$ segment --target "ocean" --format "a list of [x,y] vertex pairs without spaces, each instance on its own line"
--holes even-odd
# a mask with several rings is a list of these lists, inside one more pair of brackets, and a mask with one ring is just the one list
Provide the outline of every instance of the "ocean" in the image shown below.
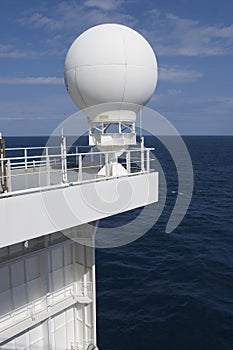
[[[233,219],[233,193],[232,189],[233,165],[233,137],[207,136],[187,136],[183,138],[190,153],[194,170],[194,188],[192,200],[186,216],[172,234],[165,234],[165,227],[177,195],[177,175],[172,159],[161,144],[152,139],[148,141],[150,146],[155,146],[157,155],[165,172],[167,183],[167,199],[165,208],[157,223],[142,237],[130,244],[116,248],[96,249],[97,285],[97,310],[98,344],[101,350],[233,350],[233,239],[232,235]],[[35,146],[42,145],[46,142],[45,138],[7,138],[7,146]],[[129,221],[141,210],[136,210],[99,222],[104,228],[113,224],[121,226],[125,220]]]
[[[177,193],[176,174],[171,160],[160,144],[156,148],[156,156],[160,153],[168,184],[167,205],[161,217],[151,230],[138,240],[123,247],[108,249],[98,249],[96,253],[97,262],[98,320],[98,343],[100,349],[119,350],[233,350],[233,188],[232,184],[233,172],[233,137],[189,137],[183,138],[192,158],[194,173],[194,193],[189,210],[180,225],[170,234],[165,234],[165,227]],[[128,216],[133,215],[129,211]]]

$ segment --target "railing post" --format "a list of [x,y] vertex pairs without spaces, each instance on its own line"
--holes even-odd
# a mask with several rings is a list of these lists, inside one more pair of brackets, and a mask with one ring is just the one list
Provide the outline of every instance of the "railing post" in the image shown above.
[[12,183],[11,172],[11,168],[10,159],[8,159],[7,164],[7,171],[8,187],[8,191],[11,192],[12,190]]
[[91,155],[90,153],[91,157],[91,165],[93,165],[94,161],[94,156],[92,148],[91,149]]
[[79,162],[78,155],[78,146],[75,146],[76,160],[76,167],[78,164],[78,160]]
[[4,156],[2,148],[1,149],[1,164],[0,168],[1,172],[1,182],[3,192],[4,190],[4,179],[5,181],[4,174],[4,159],[3,161]]
[[150,170],[150,150],[149,149],[145,150],[147,151],[147,171],[149,174]]
[[145,172],[143,171],[145,171],[145,166],[144,151],[144,138],[142,135],[141,140],[141,171]]
[[131,172],[131,163],[130,165],[131,162],[130,151],[127,151],[126,156],[126,168],[129,175]]
[[67,165],[66,148],[66,139],[64,135],[63,134],[62,132],[61,150],[61,155],[62,171],[62,181],[63,183],[67,183],[68,182],[67,173]]
[[109,154],[107,153],[105,153],[105,168],[106,170],[105,174],[108,178],[110,176],[110,172],[109,159]]
[[8,191],[7,178],[6,161],[6,159],[4,159],[6,156],[5,140],[3,139],[1,133],[0,136],[0,150],[1,164],[0,169],[1,167],[1,185],[3,193]]
[[47,146],[45,149],[46,161],[46,165],[47,181],[47,186],[50,186],[50,165],[49,154],[49,150]]
[[82,156],[83,155],[79,154],[79,165],[78,180],[81,182],[83,179],[83,177],[82,174],[83,176],[82,171]]
[[28,168],[27,157],[27,148],[24,149],[24,154],[25,166],[25,170],[26,172]]

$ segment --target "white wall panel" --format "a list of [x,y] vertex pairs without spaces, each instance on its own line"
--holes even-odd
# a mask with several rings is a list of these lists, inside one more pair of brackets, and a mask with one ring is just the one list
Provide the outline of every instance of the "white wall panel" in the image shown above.
[[22,350],[31,349],[29,348],[30,342],[29,337],[29,333],[27,333],[29,332],[25,333],[16,338],[15,342],[15,346],[17,350]]
[[9,342],[1,346],[1,350],[16,350],[15,344],[15,340],[14,339]]
[[83,277],[85,269],[84,266],[78,263],[76,263],[76,279],[78,282],[83,280]]
[[74,310],[74,306],[66,311],[66,327],[67,345],[69,345],[71,343],[75,342],[75,327]]
[[42,297],[46,294],[46,287],[45,282],[38,278],[39,279],[35,279],[27,283],[27,298],[28,298],[27,302],[31,302]]
[[67,348],[66,345],[66,325],[65,312],[54,317],[54,329],[55,345],[55,349],[58,350],[62,350]]
[[91,305],[89,304],[90,305],[86,305],[86,324],[90,326],[91,326],[92,322]]
[[65,266],[64,270],[65,276],[65,284],[67,285],[73,282],[74,280],[74,269],[72,265],[68,265],[70,266]]
[[86,263],[88,267],[91,267],[93,263],[93,253],[92,248],[88,247],[86,247]]
[[27,258],[25,263],[26,265],[26,279],[27,281],[31,281],[40,277],[40,269],[39,256],[34,256]]
[[[113,194],[109,201],[114,201],[115,193],[111,189],[121,185],[121,181],[125,182],[125,178],[114,178],[107,181],[101,181],[93,183],[87,183],[80,185],[69,186],[65,188],[48,191],[43,192],[43,198],[41,192],[9,197],[0,201],[0,214],[7,220],[4,220],[4,234],[1,239],[0,246],[3,247],[52,233],[80,225],[113,215],[139,207],[153,203],[158,201],[158,173],[149,173],[136,176],[127,177],[127,181],[132,188],[126,207],[112,208],[112,212],[103,210],[103,207],[98,207],[95,196],[89,197],[89,202],[85,200],[85,195],[89,195],[89,193],[93,193],[95,187],[97,192],[102,191],[103,197],[108,196],[108,192]],[[12,220],[11,212],[17,212],[17,220]],[[28,213],[30,213],[30,220],[28,220]]]
[[75,258],[77,263],[79,263],[83,264],[84,260],[84,246],[80,245],[82,244],[77,244],[76,247],[76,256]]
[[21,307],[27,303],[26,293],[26,289],[25,284],[23,284],[19,286],[12,289],[14,308],[16,309]]
[[58,248],[53,250],[52,253],[52,269],[55,270],[59,269],[63,267],[63,248],[61,247]]
[[6,291],[10,288],[10,282],[9,267],[7,264],[6,266],[0,267],[0,293]]
[[7,314],[9,311],[13,309],[11,293],[11,291],[10,289],[4,292],[0,293],[0,301],[1,305],[0,310],[0,318],[3,315]]
[[63,288],[64,284],[64,269],[58,269],[60,270],[53,271],[52,274],[52,279],[53,283],[52,281],[53,291],[61,290],[59,289]]
[[11,264],[11,274],[12,286],[13,288],[21,285],[24,284],[25,280],[24,267],[24,261],[22,260],[23,261],[18,261],[14,263]]
[[64,264],[67,265],[71,265],[72,263],[72,245],[66,245],[68,246],[64,246],[64,261],[65,259]]
[[[33,328],[27,329],[20,336],[16,333],[12,335],[15,338],[0,348],[4,350],[48,350],[51,344],[50,350],[65,350],[70,348],[71,343],[82,342],[87,340],[93,338],[93,334],[92,305],[87,306],[83,304],[78,304],[67,309],[35,326],[34,322],[30,317],[28,309],[28,304],[39,299],[44,300],[48,292],[55,292],[61,289],[75,281],[92,281],[92,269],[85,266],[86,262],[91,265],[92,259],[91,248],[86,251],[84,247],[76,243],[69,244],[65,243],[55,247],[50,247],[46,250],[35,252],[30,252],[30,255],[25,254],[5,263],[0,268],[0,333],[1,331],[1,316],[8,313],[12,310],[20,308],[16,313],[15,320],[20,323],[27,321],[29,316]],[[41,312],[47,312],[46,303],[39,302],[34,310]],[[59,300],[63,302],[63,297]],[[48,288],[51,283],[51,289]]]

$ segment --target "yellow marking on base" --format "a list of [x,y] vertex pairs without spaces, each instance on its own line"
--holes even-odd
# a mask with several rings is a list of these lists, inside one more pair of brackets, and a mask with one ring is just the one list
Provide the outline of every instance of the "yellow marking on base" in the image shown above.
[[108,119],[110,117],[107,115],[101,115],[100,114],[99,119],[104,120]]

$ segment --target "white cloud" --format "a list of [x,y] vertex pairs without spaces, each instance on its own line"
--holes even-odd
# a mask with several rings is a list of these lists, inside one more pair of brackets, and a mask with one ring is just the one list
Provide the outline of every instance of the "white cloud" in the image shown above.
[[91,26],[102,23],[112,22],[121,23],[127,23],[132,26],[136,20],[132,15],[124,12],[122,5],[125,0],[87,0],[83,3],[71,1],[60,1],[54,8],[53,6],[49,7],[49,11],[46,9],[36,10],[30,9],[22,14],[18,21],[21,24],[37,29],[43,29],[53,34],[62,34],[60,41],[64,36],[77,34]]
[[143,29],[143,32],[150,41],[159,55],[170,56],[216,56],[233,54],[233,25],[226,26],[222,25],[205,25],[196,20],[182,18],[169,13],[162,13],[155,9],[146,13],[149,17],[148,26]]
[[21,77],[23,78],[15,77],[0,77],[0,84],[5,85],[59,85],[64,84],[64,80],[63,78],[53,77]]
[[12,45],[8,44],[4,45],[5,44],[0,44],[0,58],[21,58],[26,56],[27,55],[26,52],[16,48]]
[[63,27],[63,23],[61,21],[57,20],[54,18],[46,16],[39,12],[34,12],[30,14],[27,13],[19,19],[19,23],[24,24],[31,25],[32,27],[40,29],[41,28],[45,28],[51,31],[55,31],[62,28]]
[[203,77],[203,73],[193,70],[176,66],[169,66],[163,65],[159,67],[159,80],[161,81],[177,83],[184,83],[189,82],[196,81]]
[[[25,52],[20,49],[19,52],[6,52],[4,57],[35,57],[35,58],[47,56],[64,56],[68,47],[78,35],[90,27],[98,24],[107,23],[121,23],[133,27],[138,20],[130,13],[126,13],[121,5],[126,0],[87,0],[84,2],[68,1],[59,1],[55,6],[52,4],[46,8],[42,4],[35,9],[30,8],[19,14],[18,23],[28,29],[31,33],[30,38],[31,42],[25,42]],[[35,52],[29,51],[29,47],[35,47]],[[38,30],[40,34],[38,42]],[[36,40],[31,39],[35,36]]]
[[47,8],[30,9],[20,15],[19,23],[35,30],[42,29],[48,33],[47,37],[43,40],[42,44],[46,46],[49,54],[55,55],[59,55],[60,49],[64,45],[64,41],[68,42],[72,40],[83,31],[91,26],[103,23],[114,22],[124,24],[133,27],[144,35],[152,45],[159,56],[216,56],[233,54],[233,25],[207,25],[195,20],[180,17],[171,13],[162,12],[155,8],[145,13],[140,13],[140,19],[132,12],[126,12],[124,5],[126,0],[86,0],[83,2],[68,1],[59,1],[55,7],[52,5]]
[[149,103],[149,107],[159,112],[175,126],[181,134],[206,135],[233,135],[233,120],[232,116],[233,106],[233,96],[210,97],[208,98],[204,96],[195,97],[186,95],[186,91],[174,90],[175,91],[168,90],[161,93],[155,93]]
[[17,59],[25,58],[36,59],[45,56],[50,56],[52,55],[59,56],[64,54],[64,48],[59,50],[55,48],[47,48],[42,50],[37,46],[35,50],[31,49],[27,49],[26,45],[22,48],[18,48],[13,45],[9,44],[0,44],[0,58],[4,58]]
[[104,10],[108,11],[110,10],[114,10],[118,8],[121,4],[122,6],[123,0],[86,0],[84,3],[85,6],[90,7],[95,7]]
[[233,54],[233,25],[207,25],[195,20],[188,18],[183,18],[170,13],[163,12],[156,8],[144,13],[140,13],[140,18],[133,12],[126,11],[124,4],[126,4],[126,0],[86,0],[83,2],[67,0],[58,2],[45,7],[38,5],[36,9],[30,8],[19,15],[18,23],[35,32],[37,37],[37,31],[40,30],[40,42],[35,41],[27,42],[24,49],[21,43],[20,49],[11,45],[0,45],[0,57],[19,58],[29,57],[34,58],[47,55],[54,56],[60,56],[65,54],[66,46],[64,48],[64,43],[70,43],[83,31],[91,26],[103,23],[115,22],[131,26],[143,34],[150,42],[158,56],[212,56],[229,55]]

